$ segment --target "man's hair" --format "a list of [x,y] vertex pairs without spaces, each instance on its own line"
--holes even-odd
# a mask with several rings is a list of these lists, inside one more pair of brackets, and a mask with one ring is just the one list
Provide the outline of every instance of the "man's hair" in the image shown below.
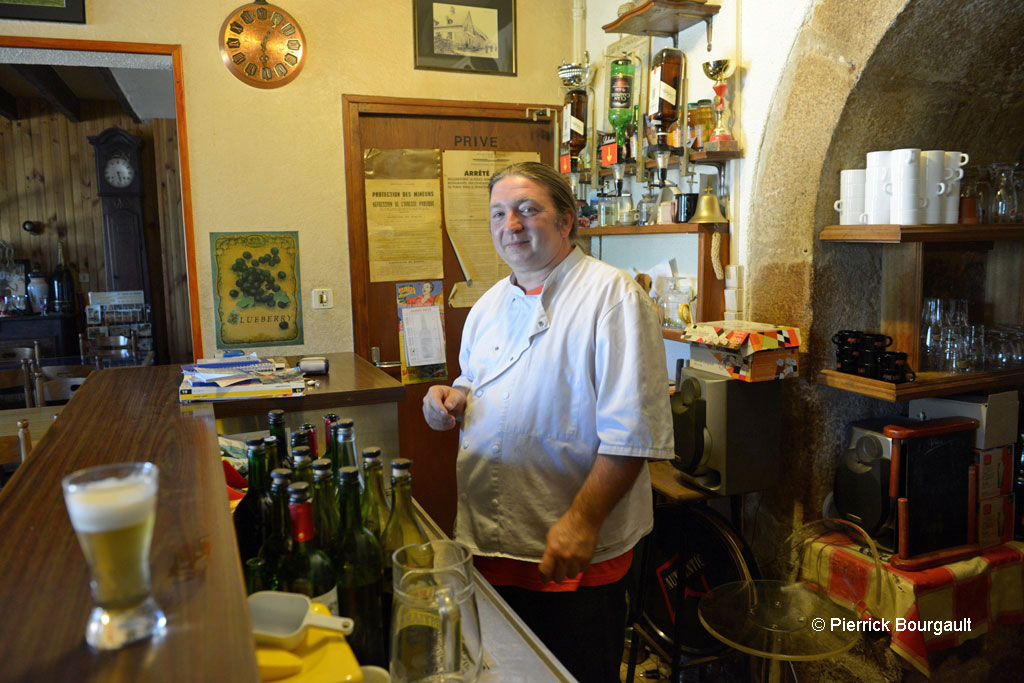
[[489,193],[493,192],[493,188],[499,181],[512,176],[522,176],[543,185],[547,190],[557,212],[561,216],[568,211],[572,217],[572,224],[569,236],[570,242],[575,242],[578,230],[577,201],[571,187],[562,175],[549,166],[536,162],[520,162],[511,165],[497,172],[491,177],[489,185]]

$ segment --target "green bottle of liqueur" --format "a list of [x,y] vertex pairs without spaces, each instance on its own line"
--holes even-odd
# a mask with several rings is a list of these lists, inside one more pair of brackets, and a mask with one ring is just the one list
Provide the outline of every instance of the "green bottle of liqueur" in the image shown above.
[[313,480],[310,455],[309,447],[302,445],[293,447],[292,453],[293,469],[293,482],[305,481],[312,488]]
[[342,525],[332,556],[336,572],[339,610],[342,615],[351,617],[355,623],[353,633],[346,638],[360,664],[388,667],[385,649],[385,633],[383,628],[381,595],[383,580],[381,547],[376,537],[362,522],[360,507],[360,487],[358,469],[350,466],[339,469],[343,506]]
[[277,438],[279,462],[279,467],[290,467],[290,443],[284,421],[284,411],[279,409],[275,409],[268,412],[268,417],[269,433]]
[[268,473],[283,466],[280,458],[279,447],[279,442],[276,436],[270,435],[262,439],[266,458]]
[[288,459],[286,466],[294,470],[293,452],[296,447],[304,447],[308,449],[308,439],[305,433],[300,430],[290,432],[289,439]]
[[392,460],[392,501],[390,515],[382,536],[384,567],[383,598],[383,614],[386,633],[390,627],[391,605],[393,597],[392,561],[394,552],[405,545],[426,543],[428,539],[422,527],[416,519],[412,499],[411,460],[402,458]]
[[354,422],[351,418],[343,417],[336,422],[336,437],[338,453],[338,459],[339,467],[353,466],[359,468],[356,456],[355,443]]
[[611,66],[608,111],[608,119],[616,134],[616,141],[620,149],[625,145],[625,131],[632,118],[633,100],[633,87],[635,72],[635,66],[632,60],[626,57],[612,60]]
[[336,495],[330,460],[326,458],[320,458],[312,462],[313,480],[312,506],[313,510],[316,547],[328,553],[339,530],[341,522],[339,508],[336,504]]
[[291,549],[291,527],[289,511],[289,497],[287,489],[291,482],[292,471],[284,468],[278,468],[271,471],[271,496],[273,503],[273,510],[270,531],[260,551],[260,557],[264,560],[266,574],[269,578],[268,588],[274,590],[278,589],[278,575],[281,562]]
[[233,513],[233,519],[240,557],[243,564],[251,558],[257,556],[269,532],[272,517],[273,505],[268,486],[265,453],[261,439],[247,440],[248,476],[248,489]]
[[363,524],[380,539],[390,514],[390,509],[383,483],[383,465],[381,459],[381,451],[379,447],[374,446],[363,449],[362,453],[364,476],[364,483],[361,493],[361,512]]
[[314,525],[309,486],[305,481],[292,483],[288,488],[292,536],[292,548],[282,561],[278,574],[279,587],[285,591],[305,594],[313,600],[327,606],[333,616],[338,616],[336,577],[334,567],[326,554],[315,546]]
[[334,434],[334,425],[339,418],[336,413],[330,412],[323,416],[325,444],[325,451],[322,457],[330,459],[332,464],[332,477],[337,477],[338,461],[337,443]]
[[246,561],[244,577],[245,575],[246,591],[247,595],[268,589],[265,561],[260,557],[253,557]]

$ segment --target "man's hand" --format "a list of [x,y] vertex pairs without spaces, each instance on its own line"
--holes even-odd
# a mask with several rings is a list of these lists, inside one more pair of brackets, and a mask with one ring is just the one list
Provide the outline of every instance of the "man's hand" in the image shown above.
[[461,416],[465,408],[467,390],[462,388],[443,385],[434,385],[429,388],[423,400],[423,412],[425,420],[432,429],[439,431],[449,430],[456,426],[456,419]]
[[575,578],[588,567],[595,551],[600,529],[606,517],[630,488],[646,462],[645,458],[612,456],[598,454],[590,472],[566,513],[550,528],[546,537],[546,547],[539,566],[539,572],[543,580],[560,582],[567,578]]

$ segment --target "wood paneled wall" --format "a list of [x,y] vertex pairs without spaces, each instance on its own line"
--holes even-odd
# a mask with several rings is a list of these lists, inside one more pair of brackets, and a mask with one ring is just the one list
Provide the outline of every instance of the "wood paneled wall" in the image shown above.
[[[93,148],[87,138],[115,125],[142,139],[145,225],[150,254],[155,332],[160,361],[183,362],[192,358],[176,129],[173,121],[133,122],[115,102],[82,101],[82,121],[74,124],[41,99],[18,100],[20,118],[12,122],[0,117],[0,239],[13,247],[15,258],[39,263],[47,274],[56,266],[58,240],[64,242],[66,261],[78,277],[80,301],[88,291],[106,291],[106,281],[100,201],[96,193],[96,174]],[[21,228],[27,220],[43,223],[41,234],[33,235]]]

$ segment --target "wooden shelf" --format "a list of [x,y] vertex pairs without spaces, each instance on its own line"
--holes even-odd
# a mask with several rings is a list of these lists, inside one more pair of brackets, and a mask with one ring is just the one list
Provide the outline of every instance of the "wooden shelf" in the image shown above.
[[671,224],[647,225],[621,225],[590,228],[579,228],[579,237],[602,236],[613,236],[626,235],[631,236],[661,234],[683,234],[710,233],[714,232],[729,233],[729,223],[675,223]]
[[[691,164],[720,164],[730,160],[742,158],[742,151],[720,151],[702,152],[691,152],[688,157]],[[635,163],[626,163],[624,177],[629,177],[635,174]],[[613,174],[613,167],[600,166],[599,176],[609,176]],[[668,168],[677,168],[679,164],[679,156],[669,156]],[[652,159],[648,159],[643,166],[648,169],[657,169],[657,162]]]
[[833,370],[823,370],[818,376],[818,383],[827,386],[857,393],[892,402],[901,402],[915,399],[977,391],[989,392],[996,389],[1024,386],[1024,367],[1005,371],[949,374],[936,372],[918,372],[916,381],[897,384],[877,380],[867,379],[854,375]]
[[714,16],[721,8],[717,5],[706,5],[703,1],[681,0],[649,0],[619,17],[611,23],[602,26],[604,31],[610,33],[626,33],[634,35],[670,37]]
[[879,224],[877,225],[831,225],[824,227],[819,235],[820,241],[874,243],[939,243],[1003,241],[1010,240],[1024,240],[1024,224],[961,225],[957,224],[927,225],[909,225]]

